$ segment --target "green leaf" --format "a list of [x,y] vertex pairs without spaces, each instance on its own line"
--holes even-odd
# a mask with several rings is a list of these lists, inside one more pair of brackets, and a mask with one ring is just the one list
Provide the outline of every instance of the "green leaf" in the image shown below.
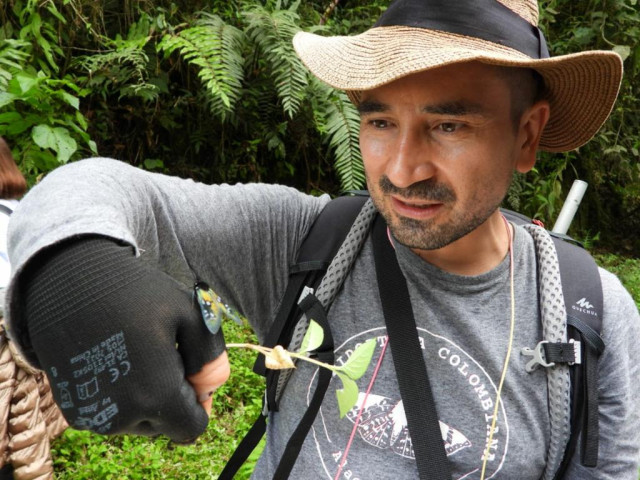
[[70,105],[77,110],[79,109],[79,99],[76,97],[62,90],[61,90],[56,93],[62,98],[62,100],[66,103]]
[[300,353],[310,352],[317,349],[322,343],[324,338],[324,332],[321,326],[315,321],[311,318],[309,326],[305,335],[302,342],[300,349]]
[[631,49],[629,46],[623,45],[617,45],[613,47],[613,51],[619,54],[624,62],[630,55],[631,53]]
[[41,124],[33,128],[32,133],[32,137],[35,143],[40,147],[44,149],[51,149],[57,152],[57,161],[61,163],[66,163],[77,149],[77,143],[70,135],[68,129],[61,127],[57,127],[53,128],[47,125]]
[[21,95],[26,93],[38,83],[38,79],[32,76],[23,74],[19,74],[15,77],[19,85]]
[[336,395],[338,403],[340,418],[343,418],[351,409],[357,403],[359,391],[356,382],[347,376],[337,371],[338,376],[342,382],[344,388],[336,390]]
[[300,109],[308,86],[308,76],[307,71],[293,49],[292,38],[300,29],[299,23],[300,17],[296,12],[297,2],[295,2],[287,9],[271,11],[260,5],[251,6],[241,13],[246,25],[246,31],[249,38],[262,53],[267,64],[284,111],[289,118],[293,118]]
[[150,170],[160,170],[164,168],[164,164],[162,160],[158,159],[146,159],[143,163],[145,169]]
[[353,352],[345,364],[337,368],[339,371],[344,373],[354,380],[359,379],[366,371],[371,361],[376,345],[376,338],[371,338],[357,347]]
[[33,128],[32,133],[32,138],[36,144],[40,147],[44,149],[49,148],[53,149],[55,145],[55,136],[53,133],[53,129],[47,125],[38,125]]
[[8,125],[5,131],[8,136],[18,135],[31,128],[33,124],[27,120],[19,120],[8,124]]
[[56,135],[58,159],[61,163],[66,163],[77,150],[77,144],[75,140],[70,136],[69,131],[65,128],[60,127],[56,127],[54,130],[55,135]]
[[9,112],[1,113],[0,116],[0,124],[9,124],[13,123],[17,121],[21,121],[23,117],[17,112],[13,111],[7,111]]
[[16,97],[15,95],[7,92],[0,92],[0,108],[4,107],[9,104],[13,102]]

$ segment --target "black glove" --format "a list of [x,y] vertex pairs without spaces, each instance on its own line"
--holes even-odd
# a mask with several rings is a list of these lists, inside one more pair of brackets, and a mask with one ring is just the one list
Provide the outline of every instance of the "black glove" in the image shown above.
[[198,372],[204,363],[212,360],[224,351],[224,341],[221,333],[213,336],[206,328],[192,290],[134,256],[133,249],[102,237],[88,237],[67,243],[32,261],[21,284],[29,340],[37,361],[49,378],[54,396],[69,424],[78,429],[87,429],[100,433],[132,433],[146,435],[163,434],[178,442],[192,441],[203,432],[208,422],[207,414],[196,399],[195,392],[184,377]]

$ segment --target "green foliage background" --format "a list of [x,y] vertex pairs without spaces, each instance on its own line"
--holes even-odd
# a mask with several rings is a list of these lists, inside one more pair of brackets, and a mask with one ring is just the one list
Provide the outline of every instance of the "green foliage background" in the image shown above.
[[579,149],[563,154],[541,154],[535,170],[529,174],[517,177],[506,203],[513,208],[542,219],[550,229],[575,178],[589,182],[589,188],[569,233],[591,244],[596,241],[609,249],[622,253],[636,256],[640,255],[640,240],[637,234],[640,229],[640,107],[640,7],[637,0],[607,0],[601,1],[547,0],[541,2],[541,27],[545,33],[552,55],[564,54],[595,49],[617,51],[623,57],[625,73],[617,103],[609,119],[593,140]]
[[[287,183],[309,192],[332,192],[364,186],[364,177],[358,145],[358,116],[344,94],[318,82],[306,72],[292,50],[291,37],[300,29],[326,34],[352,34],[368,28],[390,2],[386,0],[141,0],[0,0],[0,135],[7,140],[30,183],[62,164],[92,155],[115,157],[149,170],[191,177],[204,182],[265,181]],[[589,181],[589,190],[570,233],[592,245],[596,241],[610,251],[638,256],[640,252],[640,133],[640,8],[637,0],[543,0],[541,22],[553,55],[592,49],[614,49],[624,57],[625,77],[618,101],[609,121],[588,145],[561,155],[542,154],[534,172],[516,178],[505,205],[552,224],[574,178]],[[151,440],[125,436],[110,438],[69,430],[53,449],[58,478],[214,478],[240,436],[260,409],[261,382],[249,374],[252,357],[233,352],[234,377],[216,394],[215,421],[194,447],[174,447],[164,439]],[[604,253],[599,260],[619,273],[638,301],[638,261]],[[228,339],[246,340],[247,330],[227,331]]]
[[[99,0],[5,0],[0,7],[0,135],[7,139],[31,183],[58,165],[92,155],[115,157],[146,169],[190,177],[207,182],[264,181],[286,183],[310,192],[330,192],[363,187],[364,178],[358,144],[358,116],[346,96],[311,78],[293,52],[290,38],[300,29],[326,34],[351,34],[367,28],[388,4],[388,0],[224,0]],[[640,17],[637,0],[546,0],[541,3],[541,22],[553,55],[591,49],[614,49],[624,57],[626,73],[618,102],[608,123],[588,145],[566,154],[543,154],[534,172],[516,178],[505,205],[552,224],[574,178],[584,179],[591,185],[571,234],[622,252],[639,254],[640,241],[635,234],[640,224],[639,112],[640,78]]]

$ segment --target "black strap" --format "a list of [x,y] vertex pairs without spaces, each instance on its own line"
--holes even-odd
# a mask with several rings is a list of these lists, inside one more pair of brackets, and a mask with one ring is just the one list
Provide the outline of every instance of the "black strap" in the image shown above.
[[545,353],[545,358],[546,362],[555,364],[562,363],[567,363],[572,364],[578,362],[579,364],[582,359],[577,357],[577,352],[575,348],[575,343],[567,342],[550,342],[543,344],[543,349]]
[[[320,367],[316,387],[308,407],[287,444],[281,458],[273,478],[278,479],[288,478],[300,452],[305,439],[318,413],[332,377],[332,371]],[[266,416],[261,414],[238,446],[219,477],[219,480],[231,480],[262,438],[266,430]],[[333,338],[326,317],[324,308],[313,294],[308,294],[300,304],[300,307],[307,317],[313,319],[323,328],[324,334],[323,342],[314,353],[317,359],[325,363],[334,364],[334,347]]]
[[373,240],[376,271],[383,311],[398,382],[411,437],[420,478],[434,480],[451,480],[450,466],[446,455],[437,413],[420,344],[407,286],[393,249],[386,234],[386,225],[379,215],[373,226]]
[[8,216],[10,216],[13,212],[13,210],[9,207],[5,205],[0,203],[0,211]]
[[[300,452],[305,439],[318,413],[332,377],[332,372],[325,368],[320,368],[316,387],[308,407],[306,411],[288,442],[273,478],[276,480],[288,478]],[[323,328],[324,334],[323,343],[316,351],[317,360],[333,365],[334,361],[334,347],[333,338],[326,317],[324,309],[318,300],[313,294],[308,294],[300,304],[308,319],[313,319]]]
[[588,345],[585,346],[594,350],[599,356],[604,352],[605,346],[604,342],[599,333],[581,320],[572,315],[568,314],[567,317],[567,325],[577,330]]
[[[295,325],[300,317],[300,310],[297,306],[297,301],[304,286],[314,286],[322,277],[326,269],[337,252],[358,214],[368,197],[361,196],[340,197],[329,202],[315,221],[312,227],[300,248],[296,262],[290,269],[289,283],[280,305],[278,312],[264,342],[265,346],[272,347],[278,344],[288,345]],[[277,384],[277,371],[267,371],[264,365],[264,360],[263,356],[258,356],[254,369],[256,373],[267,376],[267,385]],[[269,395],[269,402],[268,406],[270,410],[277,411],[277,405],[273,396]]]
[[[342,243],[355,219],[368,197],[358,192],[350,192],[356,196],[339,197],[328,203],[316,220],[301,246],[296,263],[290,269],[289,281],[278,311],[264,342],[264,346],[289,345],[294,327],[301,315],[302,310],[297,302],[304,287],[317,285]],[[239,445],[224,470],[225,479],[231,479],[253,451],[266,431],[266,419],[264,413],[260,415],[247,435]],[[265,393],[266,411],[279,411],[276,399],[276,389],[278,382],[279,371],[266,369],[263,356],[259,355],[253,368],[255,372],[266,377],[267,388]],[[327,378],[322,368],[319,376],[324,386],[318,385],[315,395],[320,396],[322,391],[326,391],[331,377]],[[288,468],[290,472],[297,457],[292,448],[287,450],[286,458],[291,462]],[[315,413],[310,421],[305,421],[309,429],[315,417]],[[285,462],[283,456],[281,471],[285,470]],[[301,427],[297,436],[299,440],[304,427]]]
[[381,16],[374,26],[405,26],[445,31],[482,39],[518,50],[532,58],[549,58],[549,52],[543,35],[539,28],[533,25],[500,2],[493,0],[458,0],[454,2],[449,0],[395,0]]
[[249,455],[254,449],[264,435],[266,430],[266,416],[261,414],[240,443],[220,474],[217,480],[231,480],[247,459]]
[[571,368],[572,397],[571,402],[571,435],[561,464],[554,478],[563,479],[579,440],[582,439],[581,448],[581,462],[584,466],[593,467],[597,466],[599,444],[598,405],[598,359],[605,347],[600,334],[602,327],[603,303],[602,287],[597,266],[591,255],[587,251],[572,244],[552,236],[558,256],[564,299],[567,312],[568,333],[571,338],[582,343],[582,363]]

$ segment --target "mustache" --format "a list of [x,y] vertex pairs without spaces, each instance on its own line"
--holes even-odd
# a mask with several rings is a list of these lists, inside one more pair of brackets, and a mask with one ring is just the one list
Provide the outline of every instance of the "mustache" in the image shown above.
[[401,196],[407,199],[417,199],[443,203],[453,201],[456,199],[455,193],[447,186],[437,182],[433,179],[424,180],[413,184],[407,187],[401,188],[394,185],[385,174],[379,179],[379,188],[384,194]]

